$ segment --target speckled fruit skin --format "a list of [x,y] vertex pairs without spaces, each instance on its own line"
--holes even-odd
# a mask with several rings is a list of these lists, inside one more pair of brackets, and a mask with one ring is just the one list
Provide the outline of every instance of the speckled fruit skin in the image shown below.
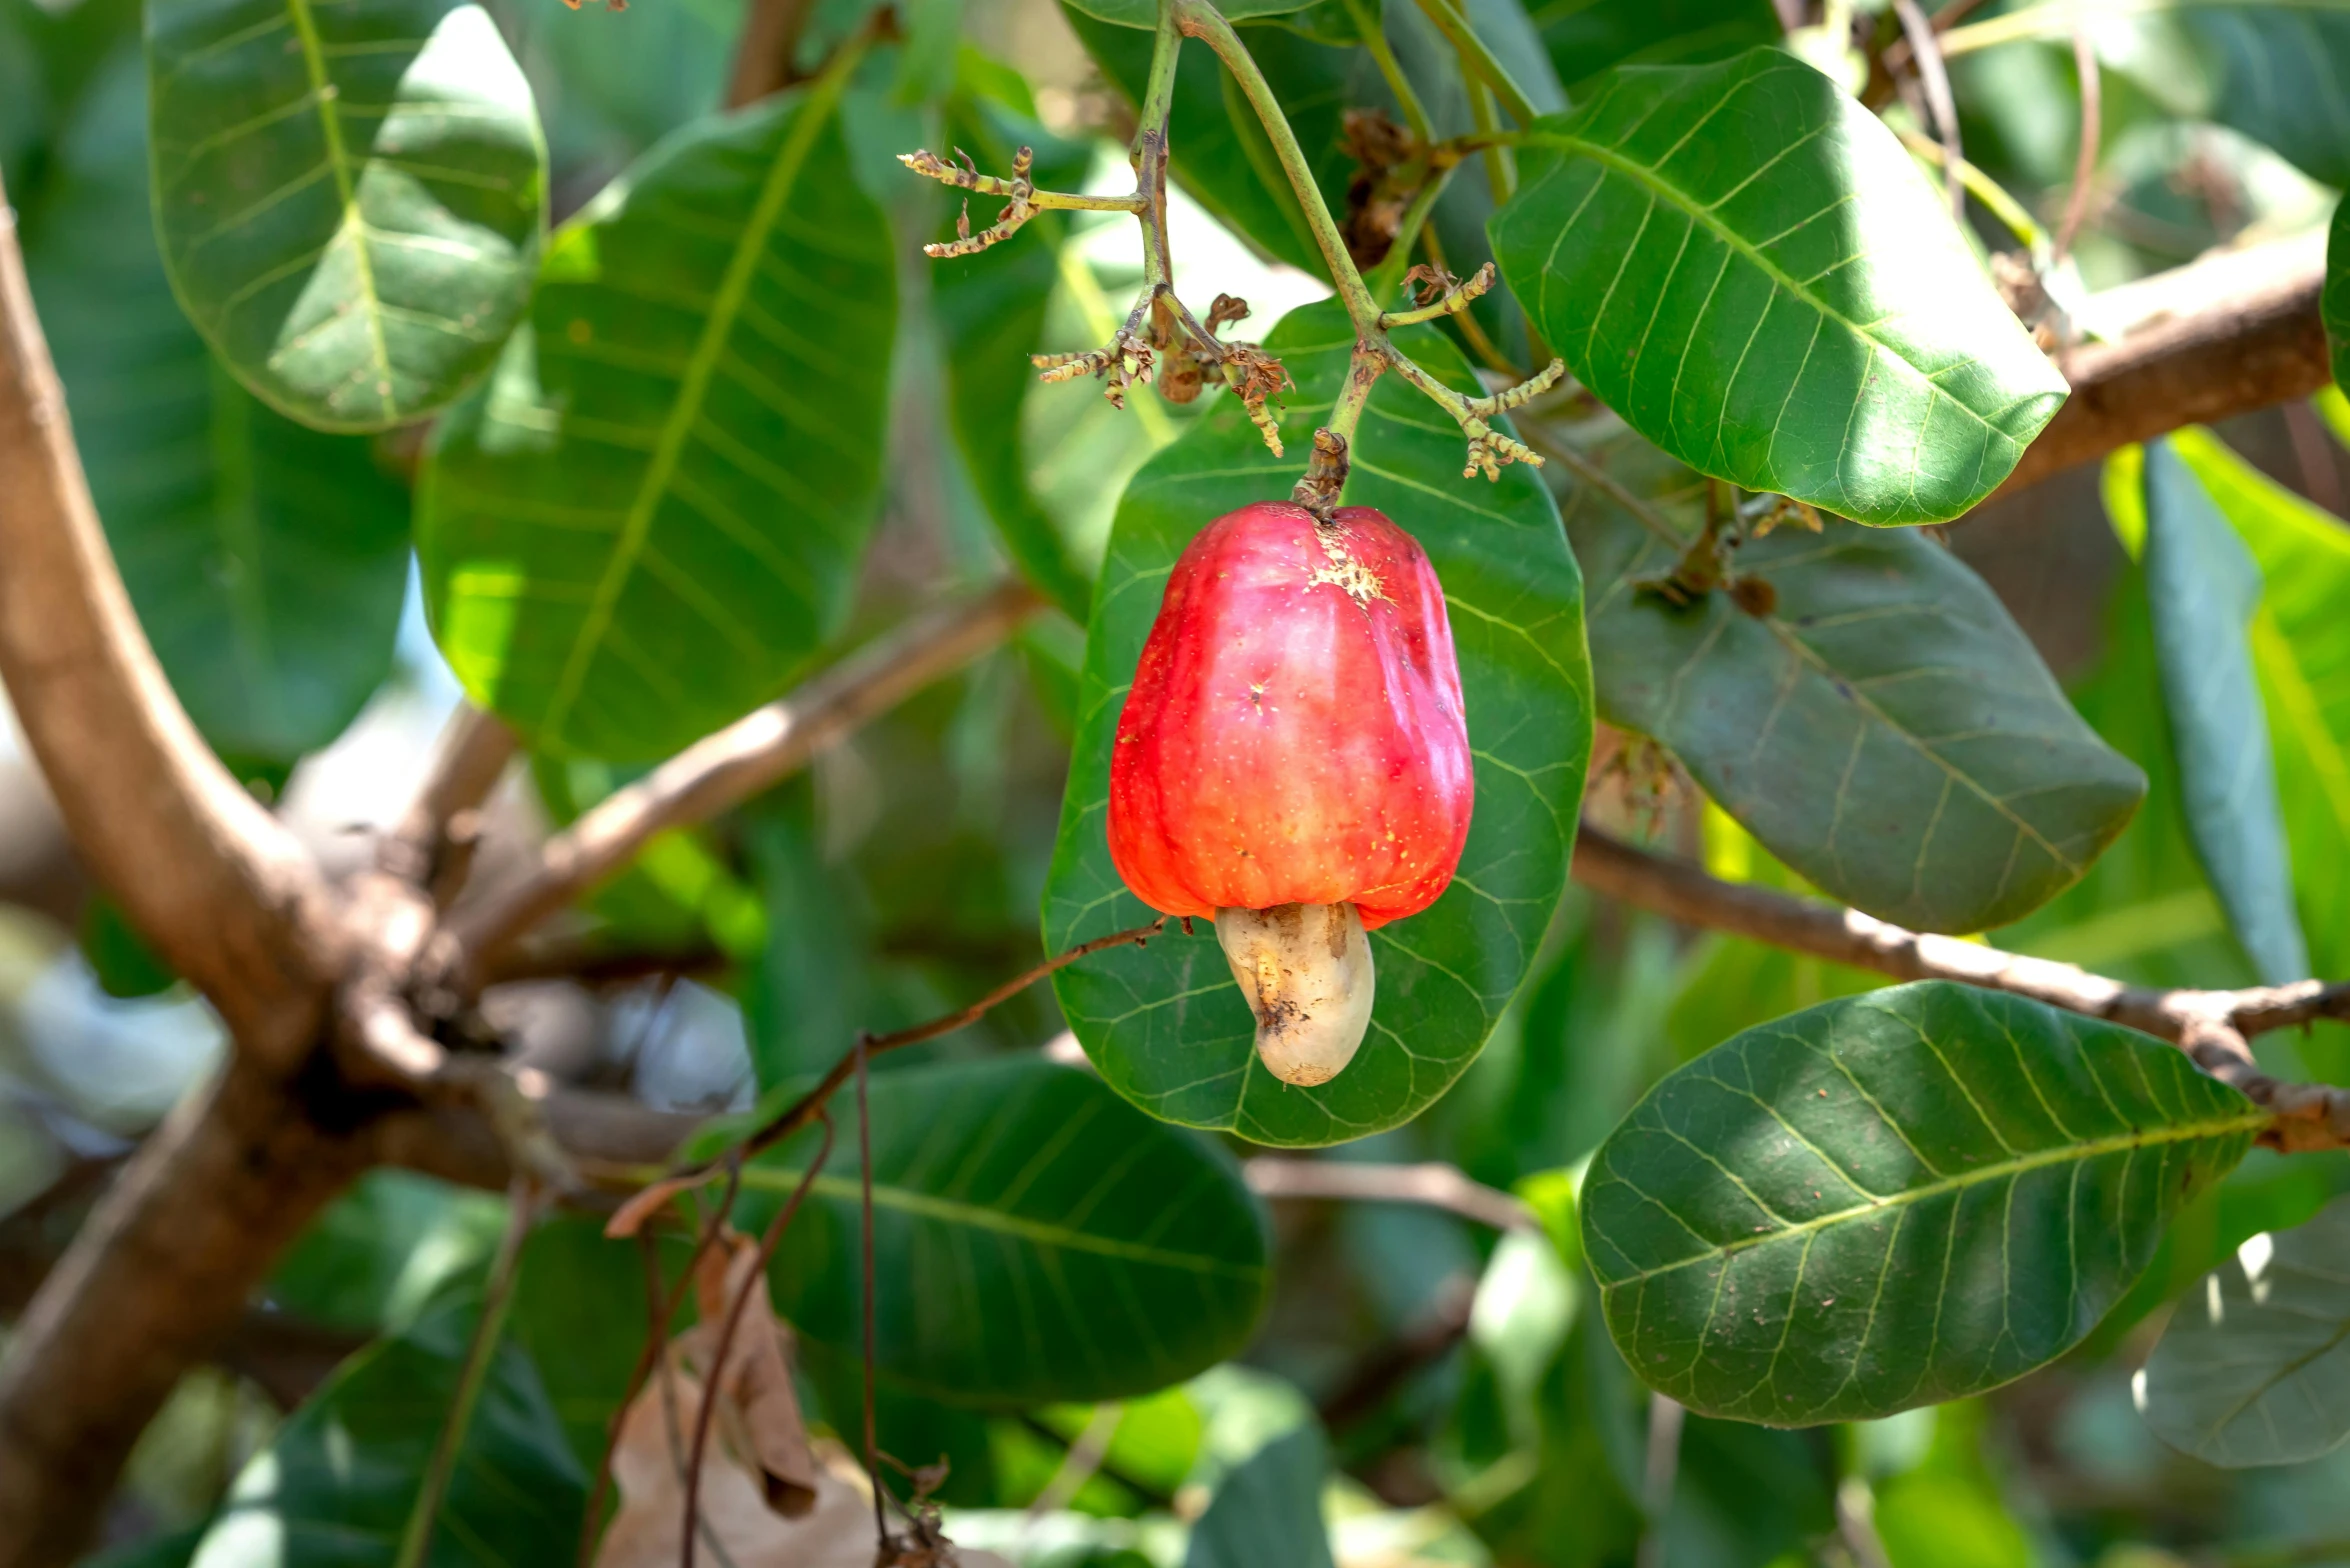
[[1441,586],[1418,542],[1374,508],[1341,507],[1325,529],[1298,505],[1260,502],[1216,520],[1192,540],[1173,570],[1121,716],[1112,761],[1107,837],[1123,882],[1146,904],[1169,915],[1212,916],[1217,909],[1353,902],[1367,929],[1420,912],[1447,887],[1466,841],[1474,791],[1457,663]]

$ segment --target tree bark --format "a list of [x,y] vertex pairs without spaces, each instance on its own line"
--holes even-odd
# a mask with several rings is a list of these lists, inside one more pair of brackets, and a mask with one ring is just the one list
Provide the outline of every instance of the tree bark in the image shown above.
[[0,189],[0,673],[78,853],[167,962],[211,998],[244,1046],[286,1066],[315,1038],[327,965],[323,890],[309,855],[215,760],[180,707],[143,634],[108,549],[73,441],[63,393],[35,316],[6,192]]
[[63,1568],[86,1550],[131,1447],[187,1369],[217,1354],[242,1322],[251,1292],[286,1246],[367,1163],[368,1139],[320,1127],[298,1088],[238,1059],[210,1090],[185,1102],[132,1160],[94,1210],[16,1327],[0,1383],[0,1568]]
[[2199,277],[2211,280],[2211,293],[2171,288],[2183,306],[2113,342],[2083,345],[2066,355],[2060,364],[2073,389],[2070,397],[1993,496],[2004,496],[2050,475],[2189,424],[2210,422],[2313,394],[2332,379],[2319,306],[2324,257],[2302,246],[2281,247],[2181,268],[2173,282],[2184,286]]
[[311,1104],[293,1088],[299,1073],[331,1070],[319,1053],[333,988],[353,957],[348,927],[309,854],[220,766],[178,703],[138,623],[100,527],[22,264],[14,214],[0,189],[0,673],[78,853],[163,958],[216,1006],[236,1043],[220,1081],[178,1109],[99,1203],[24,1314],[0,1364],[0,1568],[66,1565],[84,1548],[133,1443],[181,1376],[222,1342],[280,1250],[362,1166],[350,1126],[357,1101],[335,1098],[330,1075]]

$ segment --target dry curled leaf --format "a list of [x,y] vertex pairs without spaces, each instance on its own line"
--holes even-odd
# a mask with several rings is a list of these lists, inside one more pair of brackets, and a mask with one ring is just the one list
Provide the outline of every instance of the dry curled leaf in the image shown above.
[[[683,1529],[688,1455],[707,1389],[718,1389],[697,1498],[706,1561],[755,1568],[1011,1568],[1004,1560],[984,1552],[960,1552],[937,1530],[934,1517],[902,1530],[887,1554],[876,1555],[871,1494],[850,1456],[829,1444],[821,1454],[809,1438],[791,1379],[791,1331],[772,1313],[751,1239],[731,1233],[705,1256],[694,1280],[700,1320],[670,1343],[661,1369],[626,1410],[611,1468],[623,1502],[596,1556],[596,1568],[675,1568]],[[754,1289],[714,1378],[712,1364],[727,1312],[746,1284]]]

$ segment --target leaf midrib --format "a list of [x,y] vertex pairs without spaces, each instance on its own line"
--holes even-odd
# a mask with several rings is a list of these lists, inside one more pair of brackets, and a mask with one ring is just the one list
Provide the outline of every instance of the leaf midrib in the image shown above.
[[2225,1118],[2204,1120],[2147,1132],[2135,1131],[2080,1143],[2067,1144],[1991,1164],[1754,1236],[1740,1238],[1656,1267],[1601,1281],[1606,1292],[1794,1236],[1814,1233],[1871,1215],[1909,1207],[1933,1198],[2065,1163],[2081,1163],[2109,1154],[2166,1144],[2217,1138],[2241,1132],[2256,1132],[2269,1121],[2268,1114],[2248,1104],[2246,1110]]
[[[871,1188],[876,1209],[891,1209],[911,1215],[1018,1239],[1061,1250],[1079,1252],[1252,1283],[1260,1281],[1264,1270],[1077,1230],[974,1203],[962,1202],[877,1180]],[[745,1188],[787,1193],[795,1189],[805,1174],[804,1168],[765,1163],[744,1170],[742,1180]],[[820,1175],[810,1184],[813,1191],[834,1200],[855,1203],[861,1200],[862,1185],[855,1177]]]
[[641,482],[539,726],[548,737],[560,736],[593,659],[607,633],[621,594],[640,557],[691,430],[700,419],[708,385],[724,352],[771,234],[796,186],[799,174],[843,86],[842,73],[829,73],[794,111],[793,125],[777,155],[723,278]]
[[309,0],[285,0],[298,36],[342,210],[337,229],[349,233],[359,295],[368,325],[370,345],[379,376],[375,391],[380,414],[392,414],[391,370],[371,256],[359,216],[356,191],[342,134],[337,86],[326,71],[322,45]]
[[1700,224],[1770,278],[1778,286],[1848,332],[1914,372],[1987,432],[2013,443],[2014,438],[1991,423],[1990,419],[1947,392],[1903,351],[1824,301],[1769,259],[1748,240],[1716,219],[1713,208],[1698,202],[1694,196],[1664,179],[1661,174],[1600,143],[1563,131],[1551,131],[1536,139],[1588,157],[1646,188],[1653,197],[1668,201],[1684,212],[1693,224]]

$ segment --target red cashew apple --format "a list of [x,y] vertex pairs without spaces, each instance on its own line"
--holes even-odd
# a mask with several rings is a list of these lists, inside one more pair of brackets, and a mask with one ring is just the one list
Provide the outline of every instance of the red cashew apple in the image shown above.
[[1256,1018],[1255,1047],[1275,1076],[1299,1086],[1327,1082],[1349,1062],[1368,1027],[1375,981],[1366,931],[1424,910],[1450,883],[1469,828],[1474,781],[1458,669],[1440,583],[1418,542],[1374,508],[1341,507],[1326,524],[1298,505],[1263,502],[1223,516],[1194,537],[1173,570],[1119,721],[1112,760],[1107,836],[1119,875],[1141,901],[1169,915],[1209,917]]

